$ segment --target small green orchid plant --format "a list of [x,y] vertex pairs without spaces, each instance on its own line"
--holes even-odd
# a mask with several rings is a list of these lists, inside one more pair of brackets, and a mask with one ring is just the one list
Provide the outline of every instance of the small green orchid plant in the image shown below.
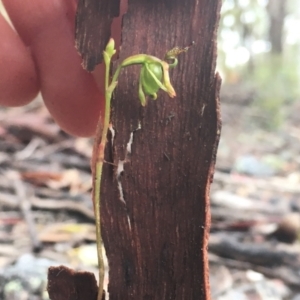
[[133,65],[141,65],[141,69],[140,73],[138,91],[139,98],[142,106],[146,105],[147,101],[146,97],[148,96],[153,99],[157,99],[157,93],[160,88],[172,98],[176,96],[175,90],[171,84],[169,74],[169,68],[175,67],[178,63],[177,56],[181,53],[187,51],[193,43],[190,46],[183,48],[176,47],[166,53],[164,61],[154,56],[143,54],[134,55],[127,58],[119,65],[110,82],[110,73],[111,59],[116,52],[114,40],[110,39],[103,53],[105,68],[105,106],[104,121],[101,116],[98,122],[96,135],[94,143],[92,161],[93,185],[93,197],[95,216],[96,229],[97,249],[99,273],[99,287],[97,300],[102,300],[103,294],[104,268],[102,250],[102,245],[100,213],[100,195],[102,172],[104,161],[104,156],[108,130],[110,123],[111,100],[113,92],[117,86],[119,74],[123,68]]

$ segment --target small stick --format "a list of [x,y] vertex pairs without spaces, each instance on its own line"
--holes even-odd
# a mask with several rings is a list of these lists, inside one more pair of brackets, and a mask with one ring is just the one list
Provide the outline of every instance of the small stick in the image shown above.
[[40,241],[38,239],[33,217],[32,215],[30,199],[29,201],[28,197],[29,197],[24,185],[20,179],[16,179],[15,181],[14,179],[14,186],[19,202],[20,208],[22,212],[23,216],[28,227],[29,235],[31,240],[33,251],[36,252],[40,251],[42,246]]

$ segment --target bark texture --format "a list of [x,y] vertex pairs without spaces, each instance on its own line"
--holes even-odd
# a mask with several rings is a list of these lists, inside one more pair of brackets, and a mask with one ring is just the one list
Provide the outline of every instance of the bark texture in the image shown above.
[[[178,0],[151,1],[129,0],[127,14],[123,17],[122,44],[119,61],[133,54],[148,53],[162,58],[166,51],[177,45],[184,46],[195,40],[195,46],[180,57],[178,67],[171,71],[171,78],[178,97],[171,99],[161,91],[156,101],[150,100],[145,108],[141,108],[138,98],[138,68],[127,69],[120,75],[118,88],[114,98],[112,123],[116,132],[112,149],[108,149],[106,159],[117,165],[124,162],[124,172],[118,176],[116,168],[106,164],[103,183],[102,210],[104,241],[109,262],[110,273],[109,286],[110,299],[158,300],[165,299],[209,299],[208,276],[208,267],[206,252],[210,221],[209,210],[209,192],[215,161],[216,150],[220,132],[220,121],[218,101],[220,78],[215,74],[216,54],[216,34],[220,5],[219,1],[212,1]],[[127,146],[133,138],[130,153]],[[122,185],[122,197],[119,189]]]
[[95,277],[93,273],[85,272],[77,272],[68,268],[64,266],[60,266],[56,267],[50,267],[48,273],[48,284],[47,289],[49,296],[51,300],[96,300],[98,291],[97,283]]
[[[109,263],[109,299],[114,300],[159,300],[163,299],[178,300],[187,299],[191,300],[210,299],[208,279],[207,244],[210,225],[209,202],[209,192],[214,170],[215,160],[221,126],[219,110],[219,99],[220,77],[215,73],[216,61],[216,37],[221,1],[197,0],[129,0],[127,13],[123,16],[122,35],[122,43],[118,62],[133,54],[144,53],[163,57],[166,51],[176,46],[186,46],[195,40],[195,45],[186,53],[179,56],[179,64],[171,73],[171,80],[178,96],[172,99],[160,91],[156,101],[150,100],[145,108],[141,108],[138,98],[138,67],[129,68],[121,73],[113,101],[113,109],[112,122],[115,132],[114,138],[108,137],[105,159],[117,166],[124,165],[124,171],[119,174],[120,168],[105,163],[102,184],[102,232]],[[78,18],[84,22],[76,25],[85,27],[86,37],[94,36],[96,40],[87,40],[81,49],[83,56],[89,57],[88,69],[92,69],[104,47],[98,48],[99,54],[92,53],[88,43],[100,43],[101,37],[89,23],[89,18],[94,19],[93,11],[84,11],[79,9]],[[77,29],[77,41],[83,40],[81,28]],[[84,0],[93,3],[101,4],[104,0]]]
[[76,19],[76,47],[81,55],[83,60],[83,67],[89,71],[93,71],[96,65],[102,62],[102,54],[111,34],[111,26],[113,18],[119,15],[120,0],[79,0]]

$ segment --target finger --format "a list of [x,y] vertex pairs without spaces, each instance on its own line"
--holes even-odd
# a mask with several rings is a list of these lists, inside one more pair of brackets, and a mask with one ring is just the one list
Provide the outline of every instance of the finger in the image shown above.
[[88,136],[94,133],[99,114],[103,107],[104,100],[102,94],[98,88],[92,75],[83,70],[80,57],[76,51],[74,39],[75,7],[75,2],[72,0],[3,0],[4,4],[10,16],[15,27],[26,44],[30,45],[34,57],[36,62],[40,78],[41,86],[41,91],[46,105],[52,115],[59,125],[69,133],[81,136]]
[[0,104],[7,106],[18,106],[26,104],[35,97],[39,89],[37,76],[33,60],[29,50],[6,21],[0,13],[0,35],[1,39],[0,46]]

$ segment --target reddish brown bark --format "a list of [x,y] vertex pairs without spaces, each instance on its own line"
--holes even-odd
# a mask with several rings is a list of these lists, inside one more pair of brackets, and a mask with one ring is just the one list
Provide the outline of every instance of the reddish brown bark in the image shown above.
[[[156,101],[151,100],[145,108],[141,108],[138,98],[138,68],[130,68],[121,74],[113,102],[112,123],[116,133],[112,144],[110,136],[106,153],[106,160],[116,165],[124,160],[124,172],[119,177],[115,166],[105,163],[102,184],[102,232],[109,263],[109,299],[114,300],[159,300],[163,299],[182,300],[210,299],[208,279],[207,244],[210,225],[209,202],[209,192],[214,170],[215,160],[220,131],[219,97],[220,77],[215,74],[216,60],[216,37],[221,1],[195,0],[129,0],[128,11],[123,18],[122,37],[122,44],[119,61],[133,54],[144,53],[163,57],[165,52],[176,45],[185,47],[195,40],[195,45],[188,52],[180,56],[178,65],[171,73],[171,80],[178,96],[172,99],[160,92]],[[94,68],[94,56],[89,47],[82,47],[81,51],[88,61],[89,69]],[[83,39],[86,32],[93,31],[93,27],[87,27],[83,30],[79,27],[77,31],[77,39]],[[127,153],[127,145],[133,133],[131,153]],[[92,12],[80,14],[81,21],[89,18]],[[118,181],[122,185],[123,199],[120,195]],[[100,35],[96,41],[89,40],[90,43],[99,43]],[[98,48],[100,54],[105,46]],[[88,0],[97,3],[101,0]]]
[[81,54],[83,59],[83,67],[89,71],[93,71],[96,65],[102,61],[102,57],[103,51],[111,35],[111,26],[113,18],[119,15],[120,0],[79,0],[76,19],[76,47]]
[[[209,210],[209,190],[214,168],[216,149],[220,131],[220,120],[218,102],[220,78],[215,75],[216,53],[216,34],[220,5],[217,1],[202,1],[188,0],[156,1],[132,0],[123,19],[122,44],[119,61],[133,54],[146,53],[162,57],[166,51],[176,45],[185,46],[195,40],[195,46],[179,58],[179,65],[171,73],[172,81],[178,95],[174,100],[161,93],[156,101],[150,101],[145,108],[141,108],[137,93],[138,72],[136,68],[129,69],[120,76],[119,83],[113,104],[113,113],[112,122],[116,132],[113,149],[109,149],[106,159],[111,160],[116,165],[122,160],[126,159],[126,148],[132,131],[133,135],[132,151],[124,165],[124,173],[121,178],[125,203],[121,202],[117,184],[116,172],[111,165],[106,165],[104,173],[102,201],[104,241],[108,257],[110,270],[110,283],[109,287],[110,299],[179,299],[209,299],[208,276],[208,267],[206,252],[210,221]],[[141,129],[136,131],[140,123]]]
[[96,280],[93,273],[85,272],[76,272],[64,266],[60,266],[58,267],[50,267],[48,273],[48,284],[47,289],[49,296],[51,300],[96,300],[97,298],[98,289]]

